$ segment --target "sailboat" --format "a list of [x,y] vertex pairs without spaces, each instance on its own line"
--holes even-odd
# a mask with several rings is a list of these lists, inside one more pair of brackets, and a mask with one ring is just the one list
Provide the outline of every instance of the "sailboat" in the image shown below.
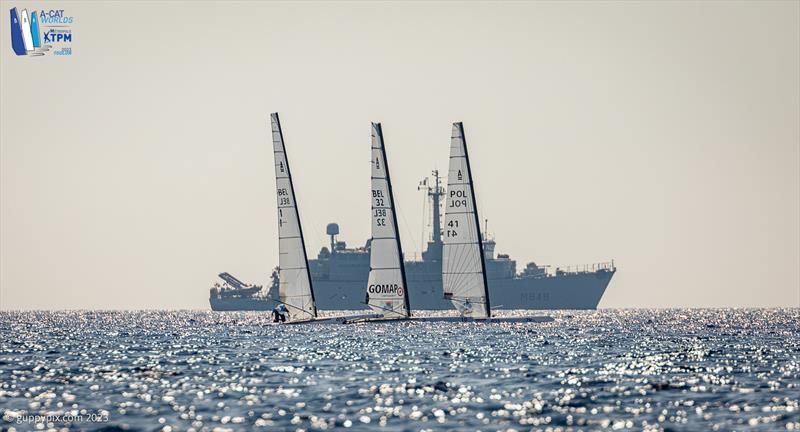
[[551,317],[519,317],[499,318],[493,317],[490,299],[490,292],[487,280],[483,241],[481,234],[471,168],[462,122],[455,122],[452,129],[447,191],[445,205],[445,223],[443,231],[443,256],[442,271],[444,296],[451,301],[463,320],[503,322],[533,322],[552,321]]
[[278,113],[272,113],[271,119],[276,181],[279,242],[279,299],[271,299],[288,308],[288,324],[304,323],[339,323],[344,321],[346,317],[320,318],[316,307],[312,280],[310,274],[302,229],[288,160]]
[[291,174],[285,149],[278,113],[271,113],[271,122],[275,167],[277,199],[279,245],[279,302],[287,307],[289,312],[289,322],[296,322],[313,321],[318,317],[302,231],[297,207]]
[[351,322],[401,320],[409,319],[411,314],[402,249],[400,239],[393,194],[381,123],[371,123],[371,227],[372,237],[370,245],[370,271],[368,277],[365,302],[375,314],[347,320]]

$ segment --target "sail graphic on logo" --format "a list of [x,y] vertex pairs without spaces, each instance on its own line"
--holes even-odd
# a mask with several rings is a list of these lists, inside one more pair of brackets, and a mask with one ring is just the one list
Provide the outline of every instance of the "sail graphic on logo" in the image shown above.
[[371,151],[371,202],[372,222],[371,227],[372,237],[370,249],[370,269],[368,280],[366,302],[372,310],[386,318],[406,318],[411,316],[409,299],[393,194],[385,150],[381,124],[372,122]]
[[303,235],[296,203],[291,174],[285,150],[281,126],[277,112],[271,115],[271,123],[274,154],[277,192],[277,203],[279,230],[279,290],[280,302],[289,307],[290,321],[303,321],[314,320],[317,316],[311,277],[309,271]]
[[19,18],[16,7],[10,10],[11,36],[12,48],[16,55],[26,55],[26,51],[25,46],[23,39],[23,32]]
[[28,17],[28,12],[27,8],[22,10],[22,15],[20,18],[20,27],[22,27],[22,41],[25,45],[25,51],[33,51],[33,37],[31,37],[31,23]]
[[36,11],[32,11],[30,18],[30,27],[32,38],[34,48],[38,48],[41,47],[41,41],[39,25],[37,16]]
[[467,147],[462,123],[458,122],[453,124],[451,140],[450,155],[446,201],[443,249],[443,289],[445,297],[450,300],[462,315],[474,318],[490,318],[491,313],[482,242]]

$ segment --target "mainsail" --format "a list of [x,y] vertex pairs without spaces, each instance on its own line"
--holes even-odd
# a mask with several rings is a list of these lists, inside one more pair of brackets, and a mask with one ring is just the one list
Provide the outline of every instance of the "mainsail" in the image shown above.
[[288,307],[289,316],[291,321],[298,321],[314,319],[317,315],[312,284],[307,259],[302,230],[300,223],[289,165],[286,155],[278,113],[272,113],[271,118],[277,192],[277,202],[279,233],[279,291],[280,301]]
[[450,299],[461,314],[477,318],[485,318],[491,315],[482,242],[469,160],[462,122],[453,123],[451,140],[443,246],[443,287],[445,298]]
[[372,234],[369,272],[366,302],[371,309],[387,318],[410,317],[410,308],[403,259],[391,183],[380,123],[372,123],[371,156],[371,170]]

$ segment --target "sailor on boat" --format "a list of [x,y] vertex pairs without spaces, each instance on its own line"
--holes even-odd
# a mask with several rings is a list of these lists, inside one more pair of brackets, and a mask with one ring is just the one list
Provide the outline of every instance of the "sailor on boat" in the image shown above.
[[461,311],[462,316],[471,316],[473,311],[473,306],[469,299],[466,299],[463,303]]
[[274,308],[272,312],[273,318],[273,322],[286,322],[289,312],[284,304],[280,304]]
[[[343,322],[348,317],[323,318],[318,316],[314,293],[314,286],[308,266],[308,262],[297,202],[278,113],[272,113],[271,118],[272,139],[277,192],[278,240],[279,263],[278,270],[278,299],[271,299],[279,304],[273,311],[273,319],[274,323],[299,324],[303,323],[332,324]],[[290,317],[288,309],[292,311]]]

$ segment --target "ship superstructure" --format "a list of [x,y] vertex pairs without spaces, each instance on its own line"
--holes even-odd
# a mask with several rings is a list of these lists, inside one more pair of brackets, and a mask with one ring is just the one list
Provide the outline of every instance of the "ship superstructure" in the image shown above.
[[226,306],[233,307],[245,308],[253,302],[259,303],[260,302],[267,303],[267,299],[263,298],[267,293],[261,285],[246,284],[227,272],[222,272],[218,276],[223,282],[215,282],[209,292],[211,306],[213,310],[250,310],[248,309],[225,309]]

